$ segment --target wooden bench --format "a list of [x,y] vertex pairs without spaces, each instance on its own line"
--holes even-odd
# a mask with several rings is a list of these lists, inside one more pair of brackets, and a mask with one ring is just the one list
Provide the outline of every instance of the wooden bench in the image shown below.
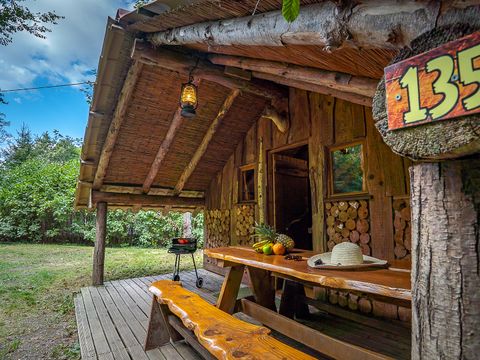
[[145,345],[145,351],[160,346],[169,342],[184,339],[194,347],[204,358],[229,359],[303,359],[314,359],[314,358],[281,342],[270,336],[270,330],[265,327],[254,325],[238,319],[210,304],[198,295],[183,288],[180,283],[167,280],[162,280],[152,284],[149,290],[154,294]]

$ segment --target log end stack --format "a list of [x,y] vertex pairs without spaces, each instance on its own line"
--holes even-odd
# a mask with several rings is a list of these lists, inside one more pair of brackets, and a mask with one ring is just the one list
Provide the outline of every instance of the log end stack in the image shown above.
[[396,199],[393,201],[394,225],[394,242],[395,240],[394,249],[395,259],[403,259],[408,260],[412,256],[410,255],[411,249],[411,217],[410,200],[407,198],[400,199]]
[[206,248],[212,248],[217,247],[226,246],[230,245],[230,210],[213,209],[205,211],[205,224],[207,231]]
[[370,238],[370,226],[368,201],[364,200],[353,200],[351,201],[346,200],[342,201],[326,202],[325,207],[328,241],[327,245],[330,252],[336,244],[346,241],[356,243],[362,248],[363,255],[371,255]]
[[235,235],[237,239],[239,245],[249,245],[253,242],[251,237],[254,233],[255,219],[255,205],[251,204],[240,204],[235,207],[234,211],[235,219]]

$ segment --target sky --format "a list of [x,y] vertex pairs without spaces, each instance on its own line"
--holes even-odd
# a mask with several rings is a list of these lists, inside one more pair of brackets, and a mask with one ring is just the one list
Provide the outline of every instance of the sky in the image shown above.
[[[13,36],[13,43],[6,46],[0,46],[0,86],[2,90],[79,82],[93,80],[91,70],[97,68],[108,16],[114,17],[118,8],[132,9],[134,0],[27,0],[21,4],[35,11],[54,11],[65,18],[59,21],[58,25],[48,25],[52,31],[46,34],[47,39],[41,39],[25,33],[19,33]],[[87,121],[88,107],[84,94],[79,91],[79,86],[62,88],[10,93],[4,95],[9,105],[0,105],[0,112],[4,113],[11,125],[7,130],[13,134],[25,123],[33,133],[38,135],[46,131],[59,130],[61,134],[79,138],[83,137]]]

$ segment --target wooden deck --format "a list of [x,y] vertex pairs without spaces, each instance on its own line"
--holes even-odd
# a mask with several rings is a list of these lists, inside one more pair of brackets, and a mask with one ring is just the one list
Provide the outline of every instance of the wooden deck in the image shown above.
[[[171,279],[171,273],[162,276],[146,277],[106,282],[104,286],[82,288],[80,293],[75,297],[75,308],[82,359],[118,359],[123,360],[138,359],[161,360],[169,359],[189,360],[202,358],[189,345],[182,341],[145,352],[142,347],[146,334],[151,301],[151,296],[147,291],[149,284],[154,281],[161,279]],[[216,296],[220,290],[223,277],[201,269],[199,271],[205,282],[203,289],[196,289],[195,284],[195,273],[191,271],[180,274],[183,285],[188,289],[198,293],[209,302],[215,302]]]
[[[189,345],[182,341],[145,352],[143,348],[151,302],[151,295],[147,290],[151,282],[162,279],[171,279],[171,273],[166,275],[121,280],[106,282],[104,286],[82,288],[80,293],[75,297],[75,308],[82,359],[137,360],[171,359],[188,360],[203,358]],[[367,326],[321,312],[315,312],[308,321],[302,320],[303,323],[336,338],[379,352],[396,359],[410,359],[410,329],[402,328],[393,330],[389,327]],[[197,293],[211,303],[215,303],[221,288],[223,277],[200,268],[199,273],[204,279],[204,285],[202,289],[195,288],[195,272],[181,272],[180,276],[184,287]],[[318,353],[274,331],[271,335],[286,343],[320,359],[324,358]],[[244,320],[259,323],[244,314],[240,313],[235,315]],[[249,295],[249,289],[242,285],[240,296]]]

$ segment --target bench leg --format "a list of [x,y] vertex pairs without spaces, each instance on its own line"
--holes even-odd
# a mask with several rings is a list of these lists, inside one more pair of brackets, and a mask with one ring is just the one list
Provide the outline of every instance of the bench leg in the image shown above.
[[284,284],[283,289],[279,311],[280,314],[292,319],[296,316],[299,318],[306,318],[309,314],[308,305],[300,299],[302,299],[305,297],[305,291],[303,285],[289,280],[284,280]]
[[167,305],[160,304],[156,296],[153,296],[146,338],[144,347],[145,351],[167,344],[170,340],[174,342],[184,338],[168,323],[168,316],[170,312]]

